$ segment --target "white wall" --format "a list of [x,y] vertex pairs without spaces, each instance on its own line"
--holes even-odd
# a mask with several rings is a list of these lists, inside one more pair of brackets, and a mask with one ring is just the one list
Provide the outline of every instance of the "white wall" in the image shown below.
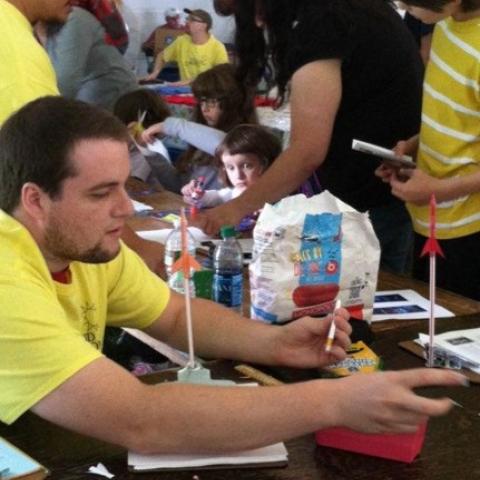
[[165,23],[164,13],[167,8],[171,7],[175,7],[180,9],[187,8],[193,9],[200,8],[207,11],[212,15],[213,21],[212,32],[218,39],[225,43],[233,43],[234,23],[233,18],[220,17],[214,12],[212,0],[123,0],[123,12],[124,18],[129,27],[130,35],[130,44],[127,52],[126,57],[130,64],[141,74],[144,67],[144,59],[140,51],[140,45],[157,26]]

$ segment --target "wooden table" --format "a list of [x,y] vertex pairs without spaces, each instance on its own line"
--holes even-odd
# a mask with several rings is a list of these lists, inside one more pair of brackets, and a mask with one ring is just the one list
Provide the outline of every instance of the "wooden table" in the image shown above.
[[[28,412],[11,426],[0,424],[0,434],[32,456],[51,470],[51,480],[93,479],[86,472],[89,466],[102,461],[117,479],[166,480],[191,480],[194,474],[198,474],[201,480],[241,479],[246,480],[311,480],[315,479],[336,480],[445,480],[471,478],[480,478],[480,405],[479,400],[480,386],[476,385],[467,388],[436,388],[425,389],[424,394],[431,396],[449,396],[464,406],[455,408],[448,416],[430,420],[424,448],[419,458],[411,465],[316,446],[313,435],[308,435],[286,442],[289,453],[289,466],[283,469],[238,469],[214,471],[133,474],[127,471],[126,451],[118,447],[64,430]],[[415,338],[418,332],[426,330],[426,321],[401,322],[381,322],[375,324],[376,339],[372,347],[376,353],[382,356],[387,369],[398,369],[422,366],[424,361],[398,348],[397,342]],[[129,184],[129,190],[135,193],[136,199],[152,204],[155,208],[167,210],[179,208],[182,204],[181,198],[168,192],[157,192],[148,196],[142,195],[145,187],[134,182]],[[458,315],[480,311],[479,304],[445,291],[438,291],[438,302]],[[413,288],[421,294],[426,295],[426,286],[420,282],[386,273],[380,273],[379,285],[381,289]],[[438,322],[438,331],[476,327],[480,326],[480,313],[465,317],[460,316]],[[274,374],[285,381],[299,381],[318,376],[320,372],[313,370],[275,369]],[[159,228],[164,225],[157,220],[143,217],[132,219],[132,226],[140,229]],[[212,369],[227,373],[233,371],[231,362],[215,362]],[[162,378],[157,376],[148,378],[149,383]]]
[[[51,470],[51,480],[71,480],[96,478],[86,474],[88,467],[101,461],[120,480],[191,480],[195,473],[203,480],[311,480],[315,479],[334,480],[431,480],[473,479],[480,478],[480,406],[479,402],[480,386],[474,385],[468,388],[426,388],[423,393],[429,396],[448,396],[460,403],[463,407],[455,407],[448,416],[430,419],[425,444],[419,457],[411,464],[407,464],[316,446],[313,435],[308,435],[286,442],[289,453],[289,466],[282,469],[237,469],[214,471],[151,473],[134,474],[127,471],[126,452],[121,448],[69,432],[37,417],[29,412],[11,426],[0,425],[0,434],[35,458]],[[373,349],[384,358],[386,369],[398,369],[421,366],[423,361],[397,347],[398,341],[414,338],[419,330],[414,326],[391,331],[378,333]],[[480,315],[447,319],[439,324],[439,330],[480,326]],[[316,371],[299,371],[282,369],[277,375],[292,379],[305,379],[317,375]],[[230,368],[231,363],[223,362],[218,365],[224,370]]]

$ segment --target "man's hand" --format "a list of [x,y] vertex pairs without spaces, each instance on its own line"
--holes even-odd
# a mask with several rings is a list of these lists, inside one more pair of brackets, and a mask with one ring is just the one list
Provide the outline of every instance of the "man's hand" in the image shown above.
[[367,433],[410,433],[415,431],[420,423],[425,422],[429,416],[438,416],[447,413],[453,405],[451,400],[447,398],[439,399],[432,399],[419,396],[414,393],[413,388],[438,385],[451,386],[465,385],[465,376],[447,370],[423,369],[384,372],[365,374],[356,374],[341,380],[334,380],[336,389],[334,408],[332,413],[334,425],[342,425],[355,430]]
[[350,344],[349,334],[351,333],[351,327],[348,322],[349,314],[344,308],[336,310],[334,318],[336,328],[335,339],[330,352],[324,351],[328,332],[332,319],[332,314],[324,319],[305,317],[278,328],[278,333],[274,347],[274,356],[278,364],[299,368],[313,368],[331,364],[346,358],[346,350]]

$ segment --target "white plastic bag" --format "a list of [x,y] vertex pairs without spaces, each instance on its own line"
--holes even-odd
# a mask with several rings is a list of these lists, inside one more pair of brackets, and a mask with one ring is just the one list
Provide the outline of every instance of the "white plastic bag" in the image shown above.
[[367,213],[360,213],[326,191],[311,198],[300,195],[288,197],[273,206],[268,204],[263,208],[254,230],[253,260],[250,265],[251,317],[271,323],[281,323],[307,315],[320,316],[331,312],[338,296],[353,317],[370,321],[376,287],[380,256],[380,247]]

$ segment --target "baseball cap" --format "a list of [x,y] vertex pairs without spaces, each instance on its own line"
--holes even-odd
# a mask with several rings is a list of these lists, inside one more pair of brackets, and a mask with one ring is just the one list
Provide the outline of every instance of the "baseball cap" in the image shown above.
[[192,10],[187,8],[184,8],[184,12],[188,14],[191,18],[199,21],[206,24],[209,30],[212,26],[212,18],[209,13],[204,10],[200,9],[196,9]]
[[164,16],[170,18],[174,18],[180,16],[181,12],[178,8],[171,7],[167,9],[166,9],[164,13]]

